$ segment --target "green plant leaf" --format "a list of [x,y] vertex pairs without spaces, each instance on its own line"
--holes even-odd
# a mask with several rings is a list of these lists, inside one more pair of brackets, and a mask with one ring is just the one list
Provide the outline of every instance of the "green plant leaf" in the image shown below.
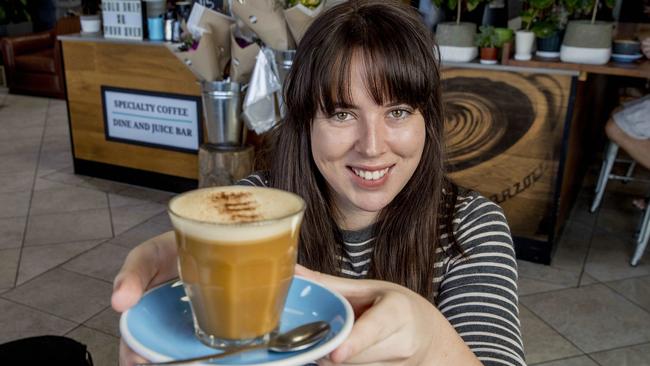
[[479,4],[482,1],[480,0],[467,0],[467,10],[470,11],[474,10]]
[[448,7],[453,10],[454,8],[455,10],[458,3],[458,0],[448,0],[447,3],[448,3]]
[[533,25],[531,29],[537,38],[545,38],[549,37],[555,33],[558,29],[557,24],[552,22],[542,21],[543,22],[538,22]]
[[542,10],[549,8],[554,4],[555,0],[529,0],[530,2],[530,6],[535,9]]
[[496,47],[499,42],[499,38],[496,32],[494,27],[490,26],[481,26],[478,33],[475,38],[475,45],[482,48],[489,47]]
[[439,8],[441,8],[443,4],[443,1],[445,0],[431,0],[434,5]]

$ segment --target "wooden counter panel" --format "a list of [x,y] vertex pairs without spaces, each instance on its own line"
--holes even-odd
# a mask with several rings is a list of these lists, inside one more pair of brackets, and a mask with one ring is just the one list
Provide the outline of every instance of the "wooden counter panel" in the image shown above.
[[443,98],[445,105],[445,135],[449,162],[452,170],[450,176],[459,185],[476,190],[502,206],[508,219],[513,235],[535,240],[547,241],[552,237],[557,206],[557,187],[566,118],[571,100],[572,75],[518,73],[494,70],[458,69],[443,69]]
[[[76,158],[155,172],[192,179],[198,179],[198,159],[196,154],[182,153],[105,140],[105,133],[102,124],[77,123],[71,131],[74,143],[74,150]],[[70,115],[93,119],[102,119],[101,110],[94,104],[78,102],[70,105]]]
[[198,174],[198,159],[196,154],[186,153],[109,141],[105,139],[104,122],[100,86],[108,86],[159,92],[200,96],[200,87],[192,73],[165,47],[117,44],[96,42],[63,42],[63,52],[65,65],[71,128],[75,158],[98,162],[197,180]]

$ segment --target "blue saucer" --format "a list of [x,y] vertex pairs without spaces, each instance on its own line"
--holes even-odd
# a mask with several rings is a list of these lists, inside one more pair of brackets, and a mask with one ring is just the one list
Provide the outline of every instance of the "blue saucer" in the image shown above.
[[612,54],[611,57],[614,62],[623,63],[631,63],[643,57],[643,55],[639,53],[640,54],[627,55],[629,54]]
[[[121,315],[120,329],[123,340],[137,353],[151,361],[157,362],[188,358],[216,353],[220,352],[205,345],[194,336],[191,310],[189,304],[180,299],[186,295],[182,286],[173,287],[171,282],[148,291],[137,305]],[[297,326],[314,321],[327,321],[331,326],[330,334],[318,344],[304,351],[285,353],[275,353],[264,350],[255,350],[206,363],[193,363],[197,365],[242,365],[287,366],[303,365],[319,359],[328,354],[344,341],[351,331],[354,315],[350,304],[343,297],[312,281],[294,276],[281,320],[280,332],[284,332]]]

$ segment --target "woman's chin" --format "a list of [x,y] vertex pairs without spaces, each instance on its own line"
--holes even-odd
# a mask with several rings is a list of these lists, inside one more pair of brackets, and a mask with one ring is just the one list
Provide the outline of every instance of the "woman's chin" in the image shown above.
[[392,198],[386,198],[382,197],[380,198],[374,197],[370,199],[365,199],[355,202],[355,206],[359,209],[363,211],[369,212],[373,212],[377,213],[387,206],[391,202]]

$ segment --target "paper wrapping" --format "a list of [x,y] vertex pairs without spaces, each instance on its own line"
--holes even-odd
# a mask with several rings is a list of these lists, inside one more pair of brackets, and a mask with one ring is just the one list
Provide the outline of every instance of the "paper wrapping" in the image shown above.
[[269,130],[281,119],[280,110],[280,94],[282,87],[277,76],[277,71],[272,50],[268,48],[263,48],[258,54],[246,95],[242,106],[243,111],[242,116],[248,128],[254,131],[259,135]]
[[238,33],[238,28],[236,24],[232,24],[230,28],[231,55],[232,57],[231,61],[230,74],[231,81],[237,82],[241,84],[246,84],[248,83],[255,65],[257,56],[260,51],[260,47],[254,42],[243,48],[239,45],[235,39]]
[[192,34],[195,39],[200,39],[204,33],[208,31],[212,34],[211,39],[217,59],[217,63],[219,72],[217,76],[217,80],[222,80],[224,71],[231,57],[230,31],[230,27],[234,22],[234,18],[225,15],[205,7],[195,2],[187,24],[188,29]]
[[284,17],[283,8],[274,0],[237,0],[232,2],[232,13],[244,22],[248,28],[252,29],[266,45],[274,49],[282,50],[295,49],[295,43],[291,35]]
[[222,69],[220,68],[216,50],[214,46],[214,37],[210,31],[205,31],[200,40],[197,49],[183,52],[174,52],[175,55],[182,61],[189,66],[192,71],[203,80],[210,81],[220,80],[222,77]]
[[284,15],[293,38],[297,44],[298,44],[307,29],[316,17],[322,13],[325,6],[325,1],[322,1],[315,9],[311,9],[299,3],[299,4],[288,9],[284,10]]

